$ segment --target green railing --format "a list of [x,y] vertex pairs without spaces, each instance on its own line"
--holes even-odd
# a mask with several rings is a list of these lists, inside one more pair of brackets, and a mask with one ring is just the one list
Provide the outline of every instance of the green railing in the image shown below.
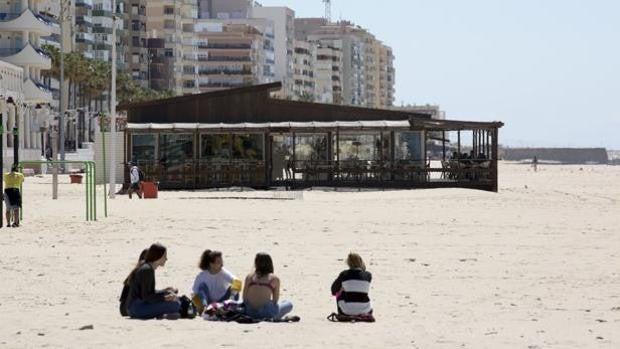
[[[63,160],[65,161],[56,160],[54,161],[20,161],[18,166],[21,170],[25,164],[36,165],[40,165],[44,164],[49,165],[74,164],[79,164],[84,165],[86,181],[85,179],[86,199],[85,209],[86,215],[86,221],[92,221],[97,220],[96,193],[96,165],[94,161],[81,161]],[[104,214],[107,218],[107,199],[104,186],[103,190],[104,206]],[[23,207],[20,211],[20,217],[23,217]],[[23,197],[23,191],[20,187],[20,192],[22,192],[22,199]]]

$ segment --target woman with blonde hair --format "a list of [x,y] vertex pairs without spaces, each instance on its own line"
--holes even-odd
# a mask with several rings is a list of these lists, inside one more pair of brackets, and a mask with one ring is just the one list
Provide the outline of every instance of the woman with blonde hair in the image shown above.
[[347,256],[346,262],[349,269],[342,271],[332,285],[331,288],[332,295],[336,297],[337,302],[338,314],[355,316],[359,315],[372,314],[372,308],[368,294],[372,278],[372,274],[368,271],[362,258],[359,254],[352,252]]

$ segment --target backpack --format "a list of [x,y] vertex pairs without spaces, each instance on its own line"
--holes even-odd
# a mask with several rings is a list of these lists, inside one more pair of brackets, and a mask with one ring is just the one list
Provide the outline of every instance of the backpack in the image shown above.
[[138,169],[139,181],[144,181],[145,179],[145,175],[143,171],[139,168]]
[[371,313],[367,314],[351,315],[332,313],[326,318],[330,321],[335,322],[375,322],[375,318],[374,317]]

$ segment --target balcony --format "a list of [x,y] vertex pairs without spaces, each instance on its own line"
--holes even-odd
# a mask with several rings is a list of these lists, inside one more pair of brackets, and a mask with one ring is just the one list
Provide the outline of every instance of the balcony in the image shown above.
[[20,66],[29,66],[38,67],[44,70],[51,68],[51,59],[49,55],[40,49],[34,47],[31,43],[27,43],[24,47],[20,48],[15,47],[13,48],[6,48],[0,49],[0,56],[5,61]]
[[30,9],[26,9],[20,13],[10,12],[0,12],[0,31],[13,32],[31,32],[39,34],[43,36],[48,36],[51,34],[60,34],[60,29],[59,25],[49,18],[35,13]]
[[238,44],[216,43],[211,43],[199,42],[198,45],[199,48],[208,49],[250,49],[252,48],[251,44]]
[[252,75],[253,73],[251,69],[243,69],[239,70],[231,69],[202,69],[200,70],[199,71],[199,75]]
[[107,17],[111,18],[112,16],[113,15],[111,10],[95,9],[97,10],[92,10],[92,16],[95,17]]
[[92,27],[93,25],[93,21],[92,16],[85,16],[81,15],[83,16],[77,16],[75,17],[75,21],[76,25],[83,25],[88,27]]
[[243,56],[198,56],[198,61],[220,62],[249,62],[251,61],[251,57]]
[[94,42],[94,38],[93,34],[87,33],[80,32],[76,33],[75,39],[76,43],[80,43],[91,44]]
[[92,0],[75,0],[75,6],[78,7],[82,7],[86,8],[91,9],[93,8],[93,4]]

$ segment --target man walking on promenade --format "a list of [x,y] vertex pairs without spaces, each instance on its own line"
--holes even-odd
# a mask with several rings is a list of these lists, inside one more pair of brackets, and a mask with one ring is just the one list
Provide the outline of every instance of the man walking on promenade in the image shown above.
[[[18,168],[17,164],[13,164],[9,173],[4,174],[4,180],[5,184],[4,195],[6,207],[6,215],[7,227],[19,227],[20,223],[20,209],[22,204],[20,188],[24,180],[23,174],[18,172]],[[11,225],[11,215],[13,218],[13,222]]]
[[130,168],[130,186],[128,192],[129,197],[131,200],[132,196],[132,193],[135,191],[139,198],[142,199],[141,180],[140,175],[140,171],[138,167],[135,163],[130,161],[128,164]]

